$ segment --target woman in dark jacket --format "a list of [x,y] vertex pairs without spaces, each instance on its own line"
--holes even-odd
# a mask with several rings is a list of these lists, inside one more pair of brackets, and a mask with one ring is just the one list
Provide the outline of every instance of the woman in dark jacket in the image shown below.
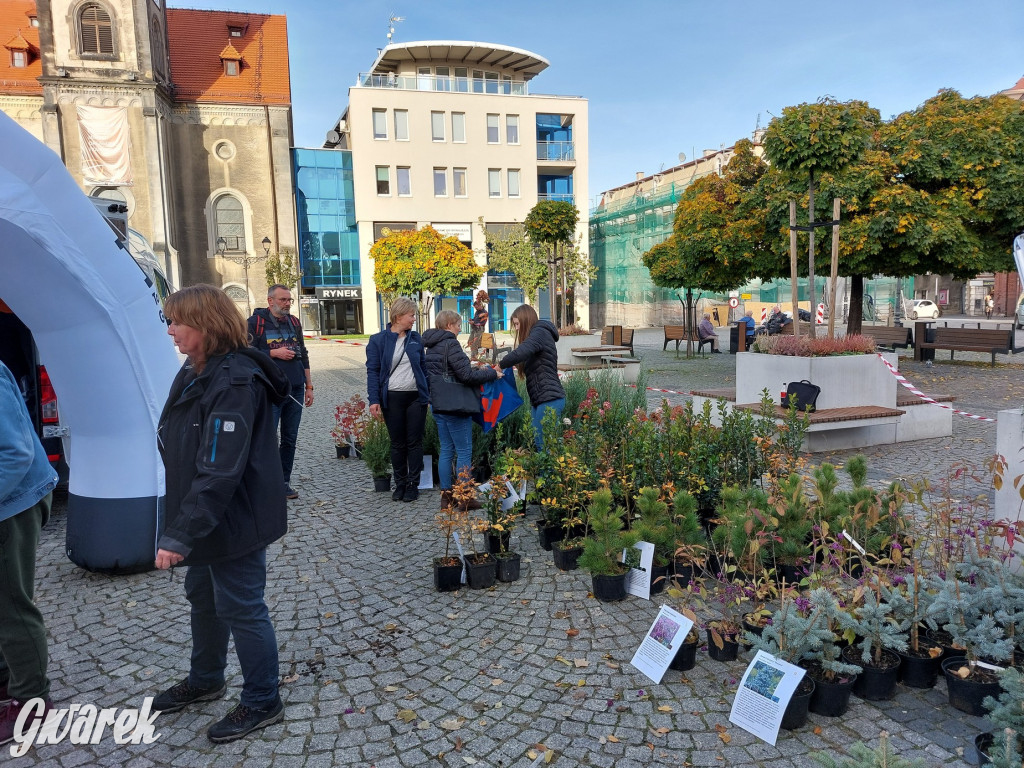
[[170,295],[164,308],[176,346],[188,358],[174,381],[158,427],[159,444],[166,471],[166,524],[157,544],[156,567],[161,570],[180,564],[189,565],[184,585],[191,606],[192,650],[189,677],[155,697],[152,709],[172,713],[196,702],[218,699],[225,693],[225,671],[229,637],[233,637],[244,680],[240,703],[206,733],[216,743],[229,742],[281,720],[285,712],[278,691],[278,647],[264,596],[266,580],[266,547],[286,533],[287,521],[283,479],[271,407],[285,401],[291,387],[269,356],[248,348],[245,322],[228,296],[213,285],[194,285]]
[[[452,310],[443,310],[437,314],[434,329],[427,330],[423,335],[423,341],[426,348],[426,367],[428,375],[443,375],[447,372],[460,383],[469,386],[477,386],[497,378],[497,373],[490,367],[474,369],[457,338],[462,322],[460,315]],[[472,449],[472,416],[441,411],[432,403],[431,407],[437,424],[440,443],[439,470],[442,510],[452,504],[453,460],[457,455],[457,473],[471,467]],[[480,508],[477,502],[469,504],[469,508]]]
[[387,328],[371,337],[366,348],[367,390],[371,415],[376,418],[384,416],[391,442],[391,459],[396,487],[392,495],[392,500],[410,502],[419,498],[418,485],[423,462],[423,439],[429,390],[425,369],[425,354],[422,339],[412,328],[416,318],[416,303],[401,296],[390,307],[390,322]]
[[510,322],[515,334],[516,347],[502,358],[498,364],[502,370],[517,365],[520,376],[525,376],[530,403],[537,450],[544,446],[541,426],[544,413],[549,409],[554,410],[559,417],[565,405],[565,393],[558,376],[556,340],[560,337],[557,328],[549,321],[539,320],[536,312],[531,306],[523,304],[517,307],[512,314]]

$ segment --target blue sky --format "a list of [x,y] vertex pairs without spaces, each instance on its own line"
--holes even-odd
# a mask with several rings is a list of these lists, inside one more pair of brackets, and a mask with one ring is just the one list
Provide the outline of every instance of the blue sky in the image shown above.
[[590,105],[590,201],[602,191],[631,181],[638,170],[649,174],[677,164],[680,151],[689,157],[751,135],[759,117],[763,127],[785,107],[829,95],[840,100],[865,99],[886,118],[913,108],[946,87],[968,96],[993,93],[1011,86],[1024,75],[1024,3],[1019,0],[840,0],[753,2],[749,0],[688,1],[522,0],[517,3],[455,0],[171,0],[168,5],[285,14],[288,18],[295,138],[297,145],[318,147],[347,103],[347,91],[359,72],[366,71],[385,42],[389,15],[405,17],[396,27],[395,42],[447,39],[500,43],[530,50],[551,63],[532,83],[531,92],[585,96]]

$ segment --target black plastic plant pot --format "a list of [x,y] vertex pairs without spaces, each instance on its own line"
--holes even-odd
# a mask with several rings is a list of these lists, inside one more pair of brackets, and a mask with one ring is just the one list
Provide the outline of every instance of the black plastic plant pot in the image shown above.
[[977,735],[974,741],[978,766],[983,766],[991,764],[991,749],[994,743],[994,734],[990,732],[985,732]]
[[345,444],[347,445],[336,445],[336,457],[339,459],[345,458],[345,459],[349,458],[351,449],[351,445]]
[[373,478],[375,492],[389,492],[391,489],[391,480],[390,475],[385,475],[387,476]]
[[864,700],[871,701],[884,701],[892,698],[895,694],[900,663],[900,658],[896,653],[886,650],[882,651],[881,662],[876,665],[873,661],[868,663],[863,662],[860,648],[850,646],[842,650],[843,657],[846,662],[860,666],[862,671],[857,677],[852,689],[853,694]]
[[577,570],[578,565],[577,562],[579,557],[582,552],[582,547],[563,548],[559,545],[563,542],[554,542],[551,549],[555,566],[562,572]]
[[693,642],[687,643],[684,642],[678,649],[673,659],[670,663],[670,669],[678,671],[687,671],[695,668],[697,650],[699,645],[699,641],[695,640]]
[[565,535],[565,531],[564,527],[558,524],[553,525],[543,520],[537,522],[540,547],[547,551],[551,551],[554,541],[561,541]]
[[940,667],[941,654],[933,657],[927,653],[928,647],[921,646],[921,653],[915,654],[909,651],[905,652],[897,652],[901,660],[898,677],[900,682],[909,687],[921,689],[934,688]]
[[479,555],[476,561],[468,557],[466,561],[467,581],[470,589],[485,589],[494,586],[496,579],[496,572],[497,562],[491,554]]
[[626,589],[625,585],[627,573],[623,572],[622,574],[612,575],[592,575],[592,588],[595,598],[602,602],[612,602],[624,600],[626,596]]
[[498,581],[505,583],[515,582],[520,578],[521,570],[521,557],[519,553],[511,552],[507,552],[496,556],[497,564],[496,576]]
[[850,677],[830,682],[818,678],[814,678],[815,688],[810,700],[809,711],[827,717],[840,717],[846,713],[849,705],[849,700],[856,677],[851,675]]
[[989,712],[983,705],[984,699],[989,696],[996,698],[1000,693],[1000,686],[996,674],[977,669],[973,678],[962,678],[957,671],[969,664],[965,657],[953,657],[943,661],[941,665],[946,680],[949,704],[956,709],[975,716],[986,716]]
[[786,730],[794,730],[806,724],[808,717],[810,702],[816,686],[815,681],[805,674],[791,698],[783,715],[780,728]]
[[668,565],[662,566],[652,565],[650,594],[658,594],[664,591],[668,581],[670,566]]
[[440,592],[447,592],[458,591],[461,587],[462,560],[456,558],[434,558],[433,564],[435,589]]
[[510,534],[506,532],[497,534],[486,534],[486,540],[489,554],[495,554],[508,550],[510,541]]
[[715,642],[713,629],[707,628],[708,653],[710,658],[717,661],[728,662],[736,660],[738,655],[739,643],[736,635],[729,635],[718,632],[722,645],[720,649]]

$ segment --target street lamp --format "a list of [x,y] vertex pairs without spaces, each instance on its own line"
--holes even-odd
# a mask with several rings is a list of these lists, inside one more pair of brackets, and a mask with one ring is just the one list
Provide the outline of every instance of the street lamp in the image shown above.
[[252,255],[245,253],[234,255],[228,255],[225,253],[227,244],[225,238],[222,236],[216,240],[218,254],[224,258],[234,263],[243,265],[244,270],[244,274],[247,308],[247,314],[251,315],[252,311],[251,306],[251,300],[249,284],[249,268],[251,264],[255,264],[265,259],[269,256],[270,242],[269,238],[265,237],[262,242],[265,252],[265,256]]

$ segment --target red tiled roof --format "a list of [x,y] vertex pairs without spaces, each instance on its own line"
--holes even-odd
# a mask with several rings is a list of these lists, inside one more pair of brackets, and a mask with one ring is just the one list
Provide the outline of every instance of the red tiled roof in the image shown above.
[[[0,40],[8,41],[5,48],[0,49],[0,93],[14,95],[42,95],[42,87],[37,79],[42,73],[42,63],[38,55],[39,47],[38,29],[30,26],[28,17],[35,14],[35,0],[3,0],[0,4]],[[31,53],[28,66],[23,68],[12,67],[10,51],[11,46],[21,46],[17,41],[19,37],[28,45]]]
[[[167,17],[171,79],[176,87],[175,100],[182,101],[251,104],[291,104],[286,16],[173,8],[167,8]],[[238,76],[226,76],[221,59],[226,45],[234,50],[243,62]],[[243,30],[241,37],[230,37],[228,27],[236,27]]]

